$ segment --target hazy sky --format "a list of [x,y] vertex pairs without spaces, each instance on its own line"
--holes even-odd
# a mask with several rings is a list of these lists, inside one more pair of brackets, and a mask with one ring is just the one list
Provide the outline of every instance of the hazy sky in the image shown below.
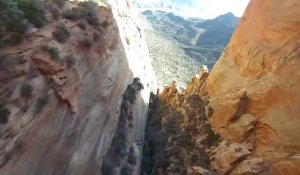
[[221,14],[223,14],[227,12],[231,12],[240,17],[243,13],[249,2],[249,0],[195,0],[198,5],[200,8],[198,14],[199,12],[199,15],[204,17],[209,18],[215,17]]
[[230,12],[234,13],[235,15],[240,17],[243,13],[249,2],[249,0],[133,0],[140,4],[148,6],[153,6],[157,7],[162,3],[164,8],[170,6],[170,3],[171,4],[177,7],[175,8],[180,8],[180,12],[184,15],[189,16],[196,16],[207,19],[209,18],[213,18],[225,13]]

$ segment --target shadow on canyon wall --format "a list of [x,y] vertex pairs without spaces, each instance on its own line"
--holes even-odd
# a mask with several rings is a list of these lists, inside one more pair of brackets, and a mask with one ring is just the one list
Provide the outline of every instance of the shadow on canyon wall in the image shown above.
[[[219,141],[219,136],[212,131],[207,119],[206,108],[206,102],[198,95],[192,95],[186,98],[182,95],[178,94],[178,102],[178,106],[174,106],[168,102],[164,95],[167,92],[157,95],[152,94],[149,106],[148,121],[145,137],[143,154],[142,175],[185,174],[198,174],[200,169],[207,174],[213,174],[216,172],[210,170],[210,154],[207,150],[217,145]],[[173,90],[177,92],[174,88]]]

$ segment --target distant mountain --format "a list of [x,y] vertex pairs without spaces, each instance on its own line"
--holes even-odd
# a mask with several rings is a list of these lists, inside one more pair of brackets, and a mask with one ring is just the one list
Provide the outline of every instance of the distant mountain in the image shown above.
[[173,10],[176,9],[178,10],[181,9],[182,6],[188,6],[192,7],[195,3],[195,0],[161,0],[148,1],[142,0],[132,0],[133,3],[140,8],[158,8],[173,9]]
[[173,37],[183,43],[194,45],[198,42],[198,38],[203,31],[202,29],[198,28],[195,27],[198,21],[195,21],[184,18],[169,12],[169,13],[162,11],[155,11],[155,12],[148,10],[147,10],[143,12],[143,13],[155,29],[163,34],[172,36]]
[[204,29],[205,31],[198,39],[197,45],[219,45],[226,46],[230,40],[231,37],[238,23],[239,19],[240,18],[236,17],[231,13],[228,13],[211,20],[207,20],[196,24],[196,27]]
[[170,13],[162,11],[155,11],[147,10],[142,13],[147,19],[155,30],[162,35],[170,37],[176,40],[184,51],[188,55],[193,59],[198,61],[202,64],[206,65],[211,69],[215,63],[228,43],[238,23],[239,18],[230,13],[225,14],[218,17],[214,19],[209,20],[205,20],[197,18],[186,18]]

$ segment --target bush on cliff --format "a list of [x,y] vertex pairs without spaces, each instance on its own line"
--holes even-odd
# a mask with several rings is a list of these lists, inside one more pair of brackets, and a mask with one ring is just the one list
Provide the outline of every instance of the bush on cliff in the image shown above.
[[33,90],[32,86],[28,84],[25,84],[21,87],[20,92],[22,97],[31,97],[32,95],[32,90]]
[[85,38],[79,41],[80,46],[87,48],[90,48],[93,44],[92,40],[88,38]]
[[50,0],[59,7],[64,7],[65,4],[67,0]]
[[49,3],[45,3],[45,8],[51,13],[54,20],[58,20],[60,18],[61,14],[61,12],[59,8],[53,3],[51,2],[47,2]]
[[22,36],[30,26],[41,27],[46,24],[45,12],[41,0],[0,0],[0,47],[4,47],[4,46],[17,44],[22,41]]
[[52,33],[54,37],[55,37],[57,41],[61,43],[65,43],[68,39],[70,36],[70,34],[67,28],[64,24],[59,24],[56,28],[56,30]]
[[84,20],[80,21],[77,23],[77,25],[78,27],[83,30],[86,30],[87,27],[86,24],[87,26],[86,21],[82,21]]
[[41,0],[13,0],[17,2],[17,5],[19,9],[23,12],[25,18],[36,27],[41,28],[39,27],[43,27],[46,23],[45,13],[43,5]]
[[69,56],[68,54],[65,58],[64,56],[65,63],[66,61],[67,68],[73,68],[71,67],[75,66],[76,62],[76,58],[71,54]]
[[38,99],[35,105],[35,113],[36,115],[40,113],[41,111],[42,113],[42,111],[47,104],[49,100],[49,97],[47,93],[45,93],[45,94],[38,98]]
[[13,64],[14,57],[10,54],[4,52],[0,52],[0,69],[4,72],[11,72],[13,67],[13,66],[14,62]]
[[73,8],[70,10],[65,11],[63,15],[65,18],[73,21],[77,21],[83,19],[84,19],[91,25],[97,26],[100,25],[99,20],[95,7],[96,7],[96,3],[89,1],[85,1],[87,2],[82,2],[78,3],[78,7]]
[[2,104],[0,104],[0,123],[5,124],[8,122],[8,118],[10,114],[11,113],[9,109],[7,108]]
[[142,83],[141,83],[139,78],[134,78],[133,83],[128,86],[123,96],[123,101],[128,101],[132,104],[133,104],[136,98],[136,94],[141,90],[145,88],[144,87]]
[[61,61],[62,61],[60,56],[59,54],[59,50],[55,47],[53,47],[49,45],[45,45],[41,47],[43,48],[42,49],[47,52],[48,52],[49,56],[50,54],[50,59],[55,62],[57,63],[61,63]]

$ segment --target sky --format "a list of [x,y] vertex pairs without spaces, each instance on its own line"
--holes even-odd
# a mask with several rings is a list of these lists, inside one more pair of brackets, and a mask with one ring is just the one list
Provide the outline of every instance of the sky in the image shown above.
[[208,18],[212,18],[228,12],[232,12],[234,14],[239,17],[242,16],[243,13],[247,6],[249,2],[249,0],[196,0],[197,6],[200,7],[199,11],[199,15]]
[[239,17],[242,16],[243,13],[247,6],[249,2],[249,0],[133,0],[136,2],[140,4],[144,7],[150,7],[166,9],[171,8],[169,9],[175,10],[181,13],[181,15],[192,17],[200,17],[204,19],[211,19],[228,12],[232,12],[234,14]]

